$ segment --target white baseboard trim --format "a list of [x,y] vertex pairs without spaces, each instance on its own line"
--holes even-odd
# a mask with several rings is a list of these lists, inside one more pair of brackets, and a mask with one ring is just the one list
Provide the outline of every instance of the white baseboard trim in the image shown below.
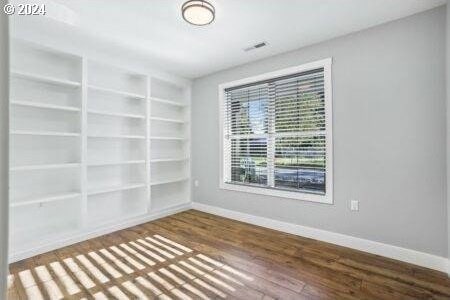
[[145,215],[119,222],[117,224],[104,226],[87,232],[80,232],[57,241],[46,242],[36,247],[31,248],[21,252],[11,253],[9,257],[9,262],[11,263],[50,251],[76,243],[93,238],[116,231],[144,223],[170,215],[190,209],[192,207],[191,203],[184,203],[160,210],[147,215]]
[[288,233],[318,240],[378,255],[432,269],[447,273],[450,277],[450,260],[446,258],[418,251],[378,242],[342,234],[314,228],[252,215],[240,212],[203,204],[197,202],[193,202],[192,207],[197,210],[248,223]]
[[447,261],[447,273],[450,278],[450,257]]

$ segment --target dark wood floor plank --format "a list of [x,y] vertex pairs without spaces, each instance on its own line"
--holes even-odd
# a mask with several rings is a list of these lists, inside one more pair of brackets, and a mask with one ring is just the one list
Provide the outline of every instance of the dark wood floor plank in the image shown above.
[[418,294],[412,295],[407,293],[403,293],[398,290],[390,288],[389,286],[376,284],[371,282],[364,281],[362,285],[362,291],[369,296],[369,295],[375,299],[383,299],[387,300],[394,299],[432,299],[432,294]]
[[188,214],[200,217],[204,219],[208,219],[221,227],[231,228],[231,229],[235,228],[241,231],[245,231],[251,234],[261,234],[268,238],[274,238],[278,240],[282,240],[284,243],[288,243],[297,248],[302,248],[316,242],[316,240],[308,238],[296,236],[291,234],[281,232],[266,228],[261,227],[238,221],[233,221],[233,223],[229,223],[230,219],[205,213],[200,211],[192,210],[187,211],[182,214]]
[[[313,244],[310,239],[307,244],[303,244],[296,250],[296,256],[300,259],[306,259],[324,267],[337,271],[335,267],[341,264],[357,265],[358,268],[354,268],[349,272],[342,272],[351,275],[358,272],[358,276],[372,282],[378,282],[374,278],[379,279],[381,278],[373,275],[375,274],[382,274],[384,279],[391,278],[391,284],[396,283],[393,288],[397,288],[402,282],[411,283],[417,288],[414,294],[422,297],[427,294],[429,290],[444,295],[449,296],[450,286],[448,286],[448,279],[445,274],[409,264],[404,263],[374,255],[326,243],[315,241]],[[189,214],[199,217],[203,222],[205,218],[218,225],[224,223],[227,219],[209,215],[204,213],[190,211]],[[246,228],[250,227],[253,233],[261,229],[258,227],[239,222],[236,228]],[[322,248],[333,250],[331,251],[323,251]],[[280,247],[280,251],[286,248]],[[319,249],[319,251],[313,250],[310,249]],[[343,256],[341,258],[338,254]]]
[[[353,294],[357,293],[357,291],[345,285],[342,285],[340,282],[342,278],[339,278],[335,281],[330,281],[325,278],[315,276],[315,280],[310,280],[311,278],[306,279],[304,271],[300,269],[294,269],[293,273],[290,266],[289,268],[283,268],[283,270],[279,271],[279,274],[292,274],[298,278],[300,277],[304,280],[311,282],[317,281],[332,287],[330,288],[334,288],[341,293],[348,293]],[[259,260],[261,258],[251,256],[247,260],[255,260],[255,259]],[[172,222],[168,228],[177,228],[177,226]],[[265,265],[269,263],[268,261],[260,262],[260,264]],[[326,275],[329,277],[334,277],[333,272]],[[177,234],[182,230],[183,226],[178,228]],[[211,236],[207,237],[208,241],[212,240]],[[219,248],[223,248],[227,246],[221,245],[220,244]],[[314,274],[308,274],[308,277],[314,276]],[[276,266],[272,264],[271,268],[276,268]],[[305,268],[308,266],[304,265],[303,267]],[[221,242],[215,241],[219,243]],[[160,224],[163,225],[165,224]]]
[[[235,247],[243,247],[249,250],[254,255],[253,259],[263,263],[267,260],[271,260],[281,264],[285,267],[287,271],[296,273],[297,278],[306,282],[319,281],[325,284],[344,291],[359,289],[360,284],[360,280],[343,274],[336,274],[329,272],[324,268],[304,259],[300,257],[295,259],[284,252],[282,246],[277,252],[275,242],[271,240],[267,240],[267,245],[263,246],[258,242],[254,243],[252,236],[242,235],[237,235],[230,232],[223,231],[219,228],[210,227],[207,229],[196,223],[188,228],[193,234],[200,235],[223,242]],[[176,215],[168,218],[171,226],[186,227],[181,215]],[[228,236],[225,238],[222,236]]]
[[175,233],[170,231],[163,227],[158,226],[152,223],[148,223],[143,226],[151,228],[156,232],[160,232],[166,236],[174,240],[189,246],[194,249],[224,263],[244,272],[249,271],[254,275],[262,278],[294,292],[299,292],[304,288],[304,283],[290,276],[283,271],[278,264],[270,263],[259,265],[252,262],[253,257],[249,257],[242,255],[238,256],[227,248],[198,236],[194,240],[190,238],[192,235],[179,232]]
[[[227,219],[202,212],[191,210],[164,218],[115,232],[30,258],[10,265],[10,272],[15,279],[8,292],[8,299],[33,299],[27,296],[37,292],[46,300],[58,292],[66,299],[92,299],[100,293],[112,300],[117,292],[131,299],[156,299],[165,295],[173,299],[339,299],[450,299],[450,280],[444,273],[351,249]],[[63,280],[51,266],[58,262],[79,290],[70,294]],[[72,261],[93,285],[89,286],[72,267],[66,264],[67,259]]]
[[[240,269],[249,270],[254,274],[261,274],[261,277],[268,278],[273,282],[286,287],[294,291],[301,291],[305,283],[288,274],[291,272],[286,271],[281,265],[274,262],[266,262],[263,264],[256,264],[252,262],[254,256],[241,250],[237,250],[234,248],[222,243],[198,236],[195,240],[189,239],[192,235],[189,233],[185,233],[178,231],[174,234],[173,238],[177,240],[177,237],[184,236],[186,243],[191,243],[197,246],[192,247],[204,253],[208,253],[217,259],[222,260],[222,261]],[[171,225],[167,228],[161,227],[166,224],[160,224],[161,228],[168,230],[173,229]],[[213,244],[213,247],[208,246]],[[148,227],[150,224],[146,224]],[[152,223],[151,226],[155,226]]]

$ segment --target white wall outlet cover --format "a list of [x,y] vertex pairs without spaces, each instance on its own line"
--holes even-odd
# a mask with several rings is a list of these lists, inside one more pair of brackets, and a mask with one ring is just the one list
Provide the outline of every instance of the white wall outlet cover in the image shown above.
[[351,210],[354,211],[358,211],[359,209],[359,201],[357,200],[351,200],[350,207]]
[[199,181],[198,180],[194,180],[194,186],[197,187],[199,186]]

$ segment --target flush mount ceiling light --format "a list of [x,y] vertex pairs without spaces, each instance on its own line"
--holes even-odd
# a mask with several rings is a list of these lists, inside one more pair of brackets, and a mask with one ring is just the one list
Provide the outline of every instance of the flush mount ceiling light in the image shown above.
[[200,0],[191,0],[186,2],[182,6],[182,15],[184,20],[189,23],[193,25],[201,26],[211,24],[215,18],[215,9],[211,4],[206,1]]

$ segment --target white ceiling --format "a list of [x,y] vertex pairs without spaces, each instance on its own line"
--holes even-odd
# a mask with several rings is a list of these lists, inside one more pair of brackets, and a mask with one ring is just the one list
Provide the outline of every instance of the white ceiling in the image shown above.
[[[135,0],[131,1],[117,0],[43,0],[47,5],[47,16],[72,28],[84,32],[92,37],[101,38],[125,49],[131,54],[148,58],[167,71],[189,78],[196,78],[213,72],[305,46],[400,18],[444,4],[446,0],[209,0],[216,7],[216,19],[213,24],[203,27],[192,26],[184,21],[181,16],[180,8],[184,0]],[[267,41],[269,46],[249,52],[244,52],[243,48],[262,41]],[[50,30],[43,27],[38,30]]]

